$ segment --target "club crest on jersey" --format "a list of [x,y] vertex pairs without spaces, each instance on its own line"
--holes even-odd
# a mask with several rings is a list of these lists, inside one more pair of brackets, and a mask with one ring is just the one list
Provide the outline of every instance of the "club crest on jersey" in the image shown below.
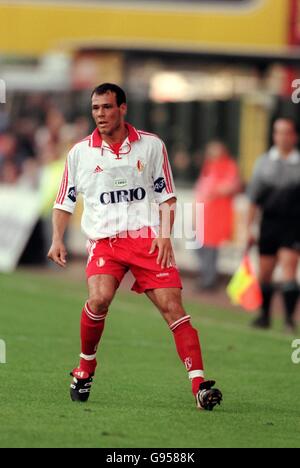
[[146,196],[146,192],[144,188],[140,187],[139,187],[135,189],[125,190],[120,190],[108,192],[105,192],[100,195],[100,203],[104,205],[114,204],[124,202],[142,201]]
[[76,201],[76,191],[75,187],[71,187],[69,190],[68,194],[68,198],[73,202],[75,203]]
[[192,367],[192,358],[189,357],[185,359],[185,366],[187,371],[189,372]]
[[164,192],[163,191],[166,187],[166,183],[164,178],[163,177],[159,177],[154,183],[154,188],[155,192],[160,193]]
[[142,173],[144,170],[145,166],[141,160],[138,160],[137,164],[137,168],[140,173]]
[[158,273],[160,274],[156,274],[157,279],[158,278],[162,278],[167,277],[171,274],[167,273]]

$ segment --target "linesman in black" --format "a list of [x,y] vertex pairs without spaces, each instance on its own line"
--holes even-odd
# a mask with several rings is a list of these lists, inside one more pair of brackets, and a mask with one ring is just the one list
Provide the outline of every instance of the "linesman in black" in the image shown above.
[[255,327],[268,329],[271,325],[270,309],[274,288],[272,280],[275,267],[279,264],[281,268],[282,282],[280,286],[285,308],[285,327],[287,332],[296,333],[296,326],[294,317],[299,295],[299,287],[297,283],[297,271],[300,248],[300,153],[297,149],[298,135],[295,121],[284,118],[280,118],[274,122],[273,134],[274,146],[257,161],[253,176],[248,188],[248,195],[250,199],[250,205],[248,221],[248,246],[253,245],[256,241],[253,231],[253,227],[259,212],[261,213],[259,238],[258,243],[260,259],[260,270],[259,277],[263,294],[263,304],[259,317],[252,323]]

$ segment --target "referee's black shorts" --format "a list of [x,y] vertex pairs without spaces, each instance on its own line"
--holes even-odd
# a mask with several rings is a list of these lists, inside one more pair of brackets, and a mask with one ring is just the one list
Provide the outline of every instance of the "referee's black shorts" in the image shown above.
[[282,248],[286,248],[300,252],[300,219],[295,218],[277,217],[269,217],[263,216],[260,229],[259,250],[260,255],[273,256]]

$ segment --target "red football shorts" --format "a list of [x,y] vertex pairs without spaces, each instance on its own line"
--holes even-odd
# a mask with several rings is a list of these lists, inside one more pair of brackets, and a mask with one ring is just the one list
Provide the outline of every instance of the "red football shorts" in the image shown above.
[[132,288],[132,290],[138,293],[143,293],[148,290],[167,288],[183,288],[178,270],[176,266],[161,268],[161,265],[157,264],[158,250],[157,248],[154,253],[149,254],[153,240],[156,236],[154,231],[150,228],[144,228],[138,231],[131,231],[127,233],[122,233],[110,238],[101,239],[97,241],[90,241],[88,246],[89,256],[86,270],[86,274],[88,278],[95,275],[112,275],[120,284],[126,272],[127,273],[130,269],[136,280]]

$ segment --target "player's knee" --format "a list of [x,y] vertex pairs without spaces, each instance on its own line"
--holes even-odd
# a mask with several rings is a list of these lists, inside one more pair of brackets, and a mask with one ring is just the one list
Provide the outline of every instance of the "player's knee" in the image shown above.
[[109,296],[103,295],[98,295],[96,296],[91,296],[89,300],[88,301],[89,306],[93,313],[97,314],[95,315],[100,315],[104,313],[107,313],[111,302],[111,298]]
[[165,303],[163,308],[162,310],[163,314],[167,317],[169,322],[173,322],[178,320],[184,316],[185,312],[182,306],[179,301],[173,300],[174,301],[170,300],[169,301]]

